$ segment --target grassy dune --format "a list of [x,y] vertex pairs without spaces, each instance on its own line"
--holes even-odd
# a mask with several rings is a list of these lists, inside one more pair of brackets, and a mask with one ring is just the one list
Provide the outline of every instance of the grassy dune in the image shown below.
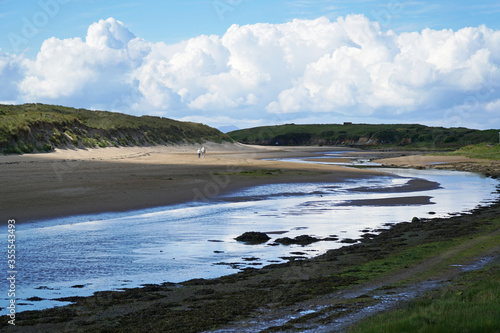
[[81,148],[157,145],[183,143],[200,143],[204,141],[220,142],[225,141],[233,141],[228,136],[215,129],[203,124],[188,122],[182,122],[166,118],[147,116],[138,117],[119,113],[103,111],[93,111],[60,106],[37,104],[25,104],[23,105],[0,105],[0,152],[7,154],[15,153],[19,154],[26,153],[50,151],[56,148],[74,147]]

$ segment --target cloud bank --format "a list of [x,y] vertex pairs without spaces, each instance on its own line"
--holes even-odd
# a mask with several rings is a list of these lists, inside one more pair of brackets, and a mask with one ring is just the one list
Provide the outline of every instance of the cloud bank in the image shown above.
[[123,23],[112,18],[94,23],[89,27],[86,38],[59,39],[52,38],[45,40],[35,60],[0,52],[0,101],[40,102],[118,111],[135,114],[155,114],[174,118],[204,121],[212,125],[231,124],[266,124],[294,120],[324,122],[352,120],[415,122],[448,126],[460,126],[484,128],[500,127],[500,32],[482,26],[455,31],[426,29],[419,32],[397,34],[382,30],[379,24],[361,15],[349,15],[332,22],[325,17],[314,20],[295,20],[282,24],[232,25],[223,36],[201,36],[173,45],[149,42],[135,36]]

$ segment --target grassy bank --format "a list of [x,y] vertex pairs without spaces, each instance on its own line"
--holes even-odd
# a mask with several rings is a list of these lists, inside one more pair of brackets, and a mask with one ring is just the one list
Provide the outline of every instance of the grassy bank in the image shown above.
[[471,158],[483,159],[492,160],[500,160],[500,144],[491,144],[481,143],[483,144],[472,145],[468,145],[459,149],[455,151],[446,153],[442,153],[442,155],[455,156],[465,156]]
[[0,152],[7,154],[16,154],[51,151],[55,148],[83,148],[133,146],[148,146],[183,143],[200,143],[206,141],[220,142],[233,140],[216,129],[199,123],[183,122],[161,117],[145,116],[138,117],[114,112],[86,110],[60,106],[40,104],[25,104],[23,105],[0,105]]
[[371,318],[359,324],[349,332],[357,333],[374,332],[372,333],[430,332],[500,332],[500,264],[498,262],[480,270],[466,273],[455,279],[448,285],[441,290],[428,293],[426,297],[420,298],[411,302],[406,308],[397,310]]
[[[372,260],[345,269],[341,275],[350,279],[362,290],[371,285],[378,288],[347,300],[337,301],[316,313],[291,321],[284,325],[267,330],[266,332],[281,331],[292,332],[311,327],[310,323],[315,321],[319,327],[325,328],[334,321],[340,322],[347,317],[370,311],[369,309],[378,305],[381,301],[394,295],[406,293],[408,289],[424,281],[435,281],[438,286],[407,304],[400,304],[393,310],[356,323],[348,331],[357,333],[374,332],[498,332],[500,328],[500,219],[488,213],[473,228],[474,232],[469,235],[457,237],[436,237],[444,231],[439,227],[434,228],[437,232],[433,238],[443,238],[433,242],[411,246],[402,251],[391,254],[383,258]],[[409,236],[418,240],[424,235],[410,225],[400,227],[404,231],[398,238],[402,240]],[[492,261],[482,269],[473,269],[471,265],[463,274],[460,269],[472,263],[478,263],[478,257]],[[459,226],[456,222],[451,219],[452,225]],[[338,327],[333,326],[331,331],[336,331]],[[393,229],[392,236],[397,236]],[[462,229],[457,235],[466,231]],[[376,281],[385,281],[380,284]]]

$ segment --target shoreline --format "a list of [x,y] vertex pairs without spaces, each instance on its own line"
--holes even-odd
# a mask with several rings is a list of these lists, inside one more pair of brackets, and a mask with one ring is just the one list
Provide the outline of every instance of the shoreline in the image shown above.
[[[260,159],[310,155],[314,156],[316,151],[329,151],[335,148],[303,147],[296,148],[257,147],[234,144],[208,144],[206,158],[199,159],[196,154],[196,146],[190,145],[167,147],[163,146],[153,147],[110,148],[86,150],[59,150],[53,153],[15,156],[0,156],[0,169],[1,223],[6,224],[9,219],[15,219],[18,223],[33,222],[55,218],[111,212],[122,212],[166,206],[191,201],[205,200],[246,187],[280,182],[284,183],[299,182],[336,182],[350,179],[377,176],[380,172],[335,166],[269,161]],[[241,172],[264,169],[279,169],[285,171],[278,175],[268,176]]]
[[[215,326],[245,332],[244,328],[250,325],[253,317],[263,308],[273,318],[283,316],[288,310],[292,314],[297,313],[297,308],[305,309],[324,306],[339,306],[340,298],[351,289],[380,288],[411,278],[416,274],[422,274],[437,262],[432,257],[428,267],[410,266],[381,276],[374,282],[365,282],[363,277],[357,275],[357,265],[375,260],[383,260],[406,249],[423,244],[470,236],[485,228],[486,222],[500,215],[500,200],[489,206],[453,217],[435,219],[436,223],[428,224],[423,221],[405,222],[397,224],[375,236],[367,233],[361,243],[330,251],[323,255],[309,260],[293,260],[285,264],[270,265],[258,270],[248,269],[240,273],[209,280],[196,279],[177,284],[166,284],[132,289],[121,292],[100,292],[90,297],[72,299],[78,303],[66,307],[39,311],[20,312],[19,328],[26,332],[48,332],[63,328],[79,331],[87,331],[105,329],[118,331],[125,328],[131,330],[176,332],[182,330],[193,332],[203,331]],[[494,262],[498,262],[499,244],[482,250],[495,257]],[[437,274],[451,279],[459,273],[457,268]],[[324,168],[311,170],[318,173],[306,177],[319,178],[326,177]],[[500,229],[497,224],[491,235],[497,235]],[[297,179],[299,174],[288,174],[289,178]],[[305,315],[312,324],[315,317]],[[146,324],[137,318],[149,318]],[[293,165],[290,172],[298,172]],[[300,163],[300,168],[309,166]],[[269,177],[261,180],[269,182]],[[285,325],[282,329],[291,329]],[[467,257],[465,263],[472,259]]]
[[[116,291],[96,292],[93,296],[62,299],[75,304],[46,310],[20,312],[12,331],[41,333],[68,330],[74,332],[87,332],[103,330],[114,332],[255,332],[267,329],[283,332],[302,330],[334,331],[347,329],[366,317],[404,306],[411,298],[396,300],[377,311],[374,305],[395,295],[411,292],[417,297],[427,297],[428,293],[452,284],[458,278],[470,271],[475,281],[478,277],[477,270],[500,269],[500,244],[494,240],[500,237],[500,200],[487,207],[478,208],[454,217],[433,219],[433,224],[423,220],[395,224],[388,229],[381,229],[379,235],[365,234],[360,243],[329,251],[325,254],[308,260],[292,260],[287,263],[269,265],[259,269],[247,269],[238,273],[213,279],[194,279],[179,283],[166,283]],[[410,252],[413,261],[399,262],[398,256],[406,257],[405,252]],[[1,326],[7,326],[7,317],[3,315]],[[437,250],[435,243],[443,248]]]

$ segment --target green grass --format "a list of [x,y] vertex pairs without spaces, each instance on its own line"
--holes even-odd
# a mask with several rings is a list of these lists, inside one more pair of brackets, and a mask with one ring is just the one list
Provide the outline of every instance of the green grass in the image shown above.
[[[386,333],[415,332],[500,332],[500,264],[499,260],[482,269],[461,274],[443,288],[432,292],[423,297],[413,300],[407,307],[398,309],[369,318],[357,324],[349,331],[355,333],[368,332],[373,333],[382,332]],[[383,260],[371,262],[360,266],[358,274],[362,276],[364,272],[374,271],[378,267],[393,267],[390,269],[399,269],[406,265],[410,266],[422,260],[438,254],[445,256],[445,260],[421,274],[417,274],[410,279],[424,280],[431,277],[427,274],[440,274],[455,264],[469,262],[472,258],[476,258],[486,251],[500,245],[500,235],[497,231],[500,223],[500,218],[494,218],[483,225],[480,233],[447,241],[441,241],[417,246]],[[467,246],[461,246],[470,241],[477,241]],[[379,268],[379,275],[381,270],[387,270],[387,268]]]
[[496,265],[477,271],[467,273],[459,277],[443,290],[430,294],[426,297],[411,302],[407,308],[394,311],[365,320],[350,331],[354,333],[363,332],[377,333],[424,332],[500,332],[500,266]]
[[461,148],[453,152],[445,153],[443,155],[454,156],[465,156],[471,158],[485,159],[494,160],[500,160],[500,144],[490,144],[482,143],[480,144],[472,145],[468,145]]
[[180,143],[184,142],[197,143],[208,141],[220,143],[233,140],[216,129],[203,124],[188,122],[182,122],[166,118],[147,116],[138,117],[119,113],[103,111],[93,111],[60,106],[40,104],[25,104],[23,105],[0,105],[0,150],[4,153],[27,153],[35,151],[47,151],[47,146],[51,150],[56,147],[64,147],[68,145],[93,147],[150,145]]
[[464,128],[453,128],[431,127],[415,124],[313,124],[304,125],[286,124],[277,126],[266,126],[234,131],[227,133],[236,141],[250,144],[277,145],[345,145],[394,146],[404,147],[414,149],[426,149],[449,150],[458,148],[466,145],[484,142],[493,143],[498,142],[498,130],[487,130],[483,131]]
[[373,260],[363,264],[347,269],[341,276],[346,276],[353,277],[362,281],[374,279],[414,265],[424,260],[432,257],[452,247],[457,244],[456,240],[452,241],[442,241],[418,245],[404,251],[390,255],[386,258],[378,260]]

